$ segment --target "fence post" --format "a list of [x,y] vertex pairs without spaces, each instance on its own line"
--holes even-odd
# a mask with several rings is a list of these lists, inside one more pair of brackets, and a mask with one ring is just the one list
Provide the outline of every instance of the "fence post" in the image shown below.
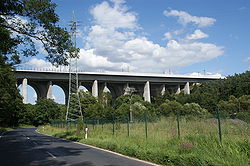
[[84,121],[85,125],[85,128],[88,128],[88,123],[87,125],[88,121],[86,120]]
[[130,129],[129,120],[129,116],[127,119],[127,132],[128,138],[130,135]]
[[216,111],[218,123],[218,132],[220,141],[222,144],[222,137],[221,126],[220,113],[219,108],[217,107]]
[[145,112],[145,132],[146,140],[148,137],[148,132],[147,119],[147,112]]
[[176,117],[177,123],[177,129],[178,135],[178,139],[180,139],[180,113],[178,109],[177,111],[177,119]]
[[102,118],[101,122],[102,126],[102,131],[103,133],[104,125],[104,120]]
[[112,128],[113,132],[112,130],[114,136],[115,131],[115,119],[113,114],[113,119],[112,124],[113,122],[113,130]]
[[95,120],[92,120],[93,130],[95,130]]

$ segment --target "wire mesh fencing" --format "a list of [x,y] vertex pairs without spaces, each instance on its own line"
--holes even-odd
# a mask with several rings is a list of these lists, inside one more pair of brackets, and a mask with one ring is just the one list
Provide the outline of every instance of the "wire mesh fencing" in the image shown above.
[[[153,140],[158,141],[174,139],[180,139],[187,138],[191,139],[195,137],[208,137],[215,138],[219,141],[222,142],[224,136],[227,137],[228,135],[233,136],[237,136],[237,133],[241,133],[243,129],[248,131],[243,133],[250,133],[250,131],[249,124],[246,123],[237,119],[224,118],[230,115],[221,117],[219,109],[214,115],[215,116],[205,117],[190,116],[182,115],[179,110],[174,114],[170,116],[152,116],[147,113],[135,116],[134,115],[132,120],[129,114],[124,118],[120,118],[113,116],[112,118],[92,119],[85,119],[83,122],[83,134],[87,127],[88,134],[88,138],[98,136],[107,137],[111,136],[128,138],[132,138],[140,140]],[[54,127],[75,130],[77,129],[78,121],[73,122],[69,122],[57,120],[50,123]]]

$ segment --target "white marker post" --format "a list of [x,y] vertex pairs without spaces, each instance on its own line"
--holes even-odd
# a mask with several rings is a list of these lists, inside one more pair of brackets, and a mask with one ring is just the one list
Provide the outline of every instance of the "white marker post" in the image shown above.
[[85,128],[85,139],[87,139],[88,135],[88,128]]

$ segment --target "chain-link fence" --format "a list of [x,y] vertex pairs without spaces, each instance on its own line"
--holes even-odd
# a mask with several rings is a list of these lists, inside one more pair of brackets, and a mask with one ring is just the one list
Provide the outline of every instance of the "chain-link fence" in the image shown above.
[[[229,135],[231,136],[236,135],[244,129],[249,131],[250,134],[249,124],[243,121],[236,119],[228,118],[230,115],[223,114],[222,118],[218,109],[213,116],[206,117],[202,117],[182,115],[180,111],[176,111],[176,113],[172,115],[168,116],[152,116],[146,112],[143,114],[135,116],[131,116],[131,113],[124,118],[118,118],[114,116],[108,119],[103,118],[101,119],[92,119],[84,120],[83,131],[88,131],[88,137],[99,135],[108,136],[128,137],[139,139],[143,139],[164,140],[168,140],[173,138],[180,139],[189,137],[190,138],[198,136],[201,137],[212,137],[222,141],[224,135]],[[68,122],[57,120],[59,121],[51,121],[51,126],[59,128],[76,129],[79,122]]]

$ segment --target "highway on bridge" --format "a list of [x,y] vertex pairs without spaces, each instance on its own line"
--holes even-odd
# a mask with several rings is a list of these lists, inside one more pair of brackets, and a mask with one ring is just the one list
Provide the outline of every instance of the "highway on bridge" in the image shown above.
[[60,166],[124,166],[147,166],[154,165],[149,163],[133,159],[123,156],[108,152],[72,142],[40,134],[35,131],[35,128],[21,128],[14,130],[10,131],[1,136],[0,141],[0,165],[3,166]]

